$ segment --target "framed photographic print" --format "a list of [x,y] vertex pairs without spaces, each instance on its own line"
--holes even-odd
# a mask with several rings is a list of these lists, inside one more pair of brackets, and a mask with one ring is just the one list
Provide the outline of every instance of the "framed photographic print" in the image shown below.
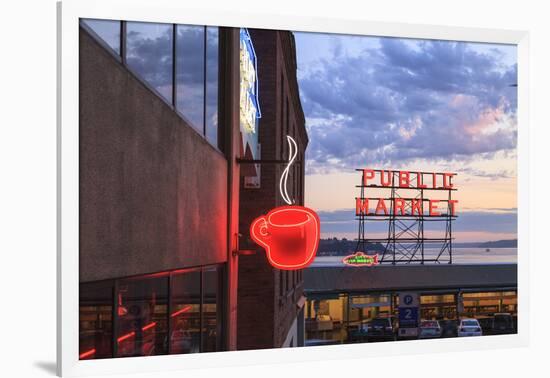
[[525,345],[528,331],[527,284],[526,110],[527,32],[377,23],[261,14],[227,13],[186,8],[177,2],[113,2],[64,2],[59,5],[59,121],[58,374],[66,376],[195,368],[326,359]]

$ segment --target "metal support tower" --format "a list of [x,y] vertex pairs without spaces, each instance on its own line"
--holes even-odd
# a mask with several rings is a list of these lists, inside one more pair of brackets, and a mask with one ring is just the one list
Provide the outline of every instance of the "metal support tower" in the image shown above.
[[[368,199],[367,193],[368,189],[384,189],[391,194],[383,199],[390,202],[388,214],[377,214],[370,212],[355,214],[358,222],[358,234],[355,252],[362,252],[366,254],[373,254],[371,247],[375,242],[384,245],[384,250],[379,260],[380,264],[404,264],[418,263],[423,264],[427,262],[438,263],[452,263],[452,255],[453,251],[452,222],[458,217],[451,212],[453,188],[438,187],[426,187],[414,185],[407,187],[399,187],[399,171],[390,171],[374,170],[378,175],[386,174],[391,175],[391,186],[373,185],[363,185],[364,180],[357,186],[360,190],[360,196],[362,200]],[[447,191],[446,199],[438,198],[439,203],[447,202],[446,214],[437,215],[425,214],[430,200],[425,197],[426,192],[440,192]],[[371,237],[367,226],[368,222],[386,222],[388,226],[387,236],[382,238]],[[410,172],[410,182],[423,183],[426,176],[431,175],[433,181],[445,173],[417,172]],[[394,206],[396,199],[404,200],[405,215],[395,210]],[[422,210],[420,214],[413,214],[412,207],[412,200],[421,201]],[[429,226],[429,237],[425,232],[425,224],[439,227],[435,230]],[[445,211],[444,207],[438,209],[442,212]]]

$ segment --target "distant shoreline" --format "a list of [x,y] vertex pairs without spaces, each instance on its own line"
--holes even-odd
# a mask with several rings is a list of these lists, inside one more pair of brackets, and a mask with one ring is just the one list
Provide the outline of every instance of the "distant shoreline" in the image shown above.
[[[508,248],[504,247],[486,248],[453,247],[453,264],[517,264],[517,248],[512,247]],[[341,267],[345,266],[342,261],[343,255],[335,253],[331,255],[317,255],[312,266],[328,266]],[[428,258],[436,256],[440,252],[439,248],[424,248],[424,256]],[[425,263],[430,264],[439,265],[432,262]],[[414,265],[419,263],[413,263],[408,265]],[[376,252],[379,256],[381,252]]]
[[[357,241],[348,239],[327,238],[322,240],[321,238],[317,255],[320,256],[344,256],[354,252],[357,246]],[[517,239],[512,239],[510,240],[501,240],[485,242],[453,242],[453,248],[459,249],[466,248],[473,248],[489,250],[491,249],[512,248],[517,248]],[[381,243],[367,243],[366,249],[372,253],[381,253],[385,251],[385,246]],[[436,245],[426,245],[425,249],[438,248]]]
[[458,248],[462,247],[467,248],[517,248],[518,244],[516,239],[512,239],[510,240],[503,240],[484,242],[472,242],[466,243],[454,242],[452,246]]

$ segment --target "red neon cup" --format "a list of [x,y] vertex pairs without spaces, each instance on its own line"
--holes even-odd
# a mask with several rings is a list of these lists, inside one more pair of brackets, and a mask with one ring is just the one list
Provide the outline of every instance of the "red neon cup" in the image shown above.
[[312,262],[318,249],[320,233],[320,221],[318,215],[311,209],[300,206],[281,206],[270,211],[267,215],[256,218],[250,228],[251,237],[257,243],[265,248],[267,257],[271,265],[279,269],[288,270],[295,270],[304,268]]

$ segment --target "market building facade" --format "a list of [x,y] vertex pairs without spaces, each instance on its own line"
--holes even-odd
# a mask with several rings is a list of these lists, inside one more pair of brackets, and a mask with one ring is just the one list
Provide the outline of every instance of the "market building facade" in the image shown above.
[[[370,338],[367,328],[379,319],[393,319],[397,328],[402,320],[400,316],[400,298],[404,294],[415,295],[418,299],[416,306],[419,320],[437,320],[442,329],[441,337],[455,337],[460,319],[467,318],[477,319],[485,335],[495,334],[493,321],[496,313],[504,315],[512,321],[506,328],[507,333],[517,333],[518,300],[517,281],[517,263],[502,263],[500,264],[453,264],[379,265],[371,267],[327,266],[313,266],[305,271],[305,294],[307,298],[305,321],[305,330],[306,345],[320,345],[375,341],[381,338]],[[392,339],[400,339],[400,334],[397,329],[392,329]]]

